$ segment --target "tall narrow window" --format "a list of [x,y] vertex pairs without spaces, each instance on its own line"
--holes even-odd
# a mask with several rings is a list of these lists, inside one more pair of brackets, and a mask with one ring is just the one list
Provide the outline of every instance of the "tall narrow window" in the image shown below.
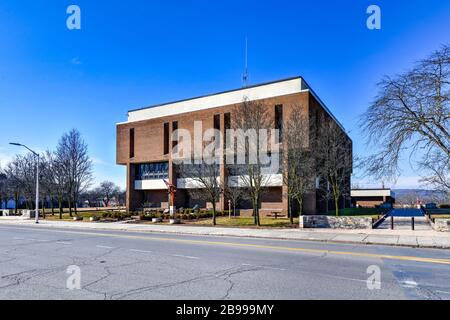
[[276,105],[275,108],[275,129],[279,130],[279,139],[280,143],[282,141],[283,131],[283,105]]
[[215,137],[215,144],[217,148],[220,147],[220,132],[221,128],[220,121],[220,114],[216,114],[215,116],[214,114],[214,129],[216,130]]
[[231,117],[230,113],[225,113],[224,116],[224,128],[225,132],[224,137],[224,145],[226,148],[227,140],[227,133],[231,128]]
[[172,146],[173,150],[178,144],[178,136],[177,132],[178,128],[178,123],[179,122],[176,121],[172,122],[172,138],[173,136]]
[[130,158],[134,158],[135,153],[134,149],[136,148],[134,147],[135,141],[135,133],[134,128],[130,128],[129,135],[129,154]]
[[164,155],[170,154],[169,153],[169,133],[170,135],[169,128],[169,123],[164,123],[164,131],[163,136],[164,142],[163,140],[164,150]]

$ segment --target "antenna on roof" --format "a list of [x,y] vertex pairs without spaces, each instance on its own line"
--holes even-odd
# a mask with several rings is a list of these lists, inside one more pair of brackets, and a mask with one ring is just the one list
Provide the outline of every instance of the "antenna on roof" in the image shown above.
[[243,76],[243,86],[244,88],[248,86],[248,77],[249,79],[248,72],[248,40],[246,36],[245,41],[245,64]]

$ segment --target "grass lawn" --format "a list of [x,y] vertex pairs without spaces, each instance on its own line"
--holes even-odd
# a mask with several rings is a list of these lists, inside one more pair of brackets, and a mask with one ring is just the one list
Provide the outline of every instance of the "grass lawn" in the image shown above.
[[[46,212],[45,219],[46,220],[72,221],[75,214],[73,214],[73,217],[70,217],[69,213],[63,213],[62,218],[62,220],[59,219],[59,213],[55,213],[55,214],[56,215],[52,216],[51,212]],[[78,212],[78,216],[82,216],[83,217],[83,221],[89,221],[89,218],[96,215],[100,217],[104,211],[92,211],[90,212]]]
[[[231,219],[228,217],[217,217],[216,221],[218,226],[235,227],[255,227],[253,217],[232,217]],[[267,217],[260,217],[261,227],[287,228],[292,227],[290,219],[286,218],[278,218],[278,219]],[[212,217],[207,219],[202,219],[198,221],[183,221],[183,223],[187,224],[203,226],[208,226],[212,225]],[[299,220],[298,218],[294,218],[294,225],[298,226]]]
[[[347,208],[343,209],[339,209],[339,216],[343,217],[348,216],[349,216],[371,217],[376,219],[380,217],[386,213],[389,209],[385,208]],[[335,216],[336,214],[334,210],[330,211],[325,215],[330,216]]]
[[450,215],[450,209],[426,209],[426,212],[432,215],[448,215],[446,216]]
[[431,215],[432,219],[450,219],[450,215],[447,215],[443,214],[445,215]]

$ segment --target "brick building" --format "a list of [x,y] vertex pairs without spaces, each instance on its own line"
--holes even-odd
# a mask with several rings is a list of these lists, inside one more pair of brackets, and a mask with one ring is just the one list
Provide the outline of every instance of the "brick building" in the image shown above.
[[351,192],[351,197],[352,205],[356,207],[375,208],[383,205],[393,207],[395,203],[395,193],[390,189],[352,189]]
[[[129,111],[127,122],[117,124],[117,163],[127,167],[127,188],[126,203],[129,210],[138,210],[144,206],[148,207],[165,208],[169,206],[164,178],[177,186],[176,207],[191,208],[195,205],[208,208],[208,204],[192,198],[187,191],[188,186],[180,177],[173,162],[171,134],[178,129],[194,130],[194,121],[201,121],[203,130],[214,128],[224,132],[230,125],[233,109],[245,99],[252,101],[262,100],[270,109],[269,113],[273,118],[274,128],[289,117],[291,105],[301,105],[305,116],[311,117],[321,114],[335,122],[345,131],[329,110],[301,77],[287,79],[185,100],[152,106]],[[284,195],[287,187],[283,185],[282,173],[278,172],[271,180],[261,200],[261,214],[277,211],[287,212],[289,203]],[[304,201],[305,213],[312,214],[327,211],[328,207],[333,208],[333,204],[319,196],[323,182],[316,178],[317,189],[310,192]],[[241,214],[248,213],[251,206],[244,200],[240,205]],[[218,205],[218,209],[227,209],[227,200],[223,195]],[[341,200],[341,207],[350,206],[350,197]],[[348,135],[349,152],[351,156],[351,141]],[[227,173],[222,170],[220,179],[224,179]],[[350,167],[347,182],[349,188],[351,168]]]

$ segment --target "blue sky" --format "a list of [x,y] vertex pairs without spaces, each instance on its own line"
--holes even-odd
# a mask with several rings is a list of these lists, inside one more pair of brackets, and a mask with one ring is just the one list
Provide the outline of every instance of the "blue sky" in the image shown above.
[[[376,84],[383,75],[401,72],[445,43],[450,43],[450,2],[441,0],[351,1],[284,1],[150,1],[24,0],[20,1],[2,0],[0,5],[0,160],[4,165],[18,150],[7,145],[9,141],[16,140],[38,150],[54,149],[61,134],[74,127],[80,130],[89,146],[90,154],[94,161],[96,181],[109,180],[125,186],[125,169],[115,164],[115,123],[125,121],[128,109],[241,87],[243,52],[245,35],[249,40],[249,67],[251,85],[301,74],[351,133],[356,153],[364,155],[368,152],[357,124],[358,116],[365,110],[376,94]],[[382,11],[382,29],[373,31],[366,29],[366,8],[373,3],[379,5]],[[81,30],[68,30],[66,26],[66,8],[73,3],[80,6],[82,19]],[[417,174],[404,159],[404,176],[398,182],[397,187],[417,187]]]

